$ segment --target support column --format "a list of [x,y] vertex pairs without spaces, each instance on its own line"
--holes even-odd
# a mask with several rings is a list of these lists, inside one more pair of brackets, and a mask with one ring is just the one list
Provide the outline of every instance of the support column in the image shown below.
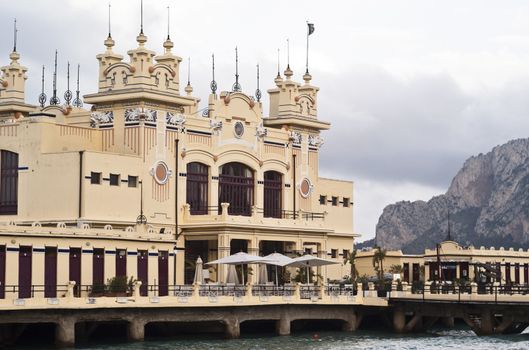
[[145,332],[145,322],[142,320],[133,320],[128,323],[127,328],[127,337],[129,341],[142,341],[144,340]]
[[291,329],[291,322],[289,318],[285,316],[282,315],[280,319],[276,321],[276,333],[281,336],[288,335],[290,335]]
[[393,324],[394,330],[398,333],[403,333],[405,329],[406,323],[405,314],[403,310],[399,308],[395,310],[393,314]]
[[[217,259],[221,259],[230,255],[230,238],[228,234],[218,234],[218,255]],[[225,281],[226,276],[227,272],[227,264],[222,264],[217,266],[217,282],[221,282]]]
[[75,347],[75,321],[70,319],[64,319],[56,324],[55,333],[55,342],[56,346],[61,347]]
[[358,317],[356,313],[355,312],[351,312],[347,320],[344,320],[344,322],[342,326],[342,330],[345,331],[351,332],[356,330],[358,325]]
[[228,339],[236,339],[240,337],[240,324],[238,320],[234,316],[233,318],[229,318],[224,320],[225,326],[225,337]]

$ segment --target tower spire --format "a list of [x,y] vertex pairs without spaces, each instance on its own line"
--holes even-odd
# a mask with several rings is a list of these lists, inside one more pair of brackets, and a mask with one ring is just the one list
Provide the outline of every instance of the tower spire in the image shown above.
[[259,64],[257,64],[257,88],[255,92],[255,95],[257,102],[260,102],[261,96],[261,92],[259,84],[260,75],[259,72]]
[[80,90],[79,86],[80,74],[80,64],[78,64],[77,71],[77,77],[76,92],[76,96],[74,100],[73,101],[73,105],[76,107],[81,108],[83,105],[82,101],[80,98]]
[[278,48],[277,51],[277,77],[279,78],[281,76],[280,73],[280,48]]
[[41,108],[44,108],[47,98],[47,97],[44,91],[45,77],[45,67],[43,64],[42,69],[42,82],[41,93],[38,98],[39,103]]
[[16,52],[17,50],[17,31],[18,33],[17,25],[17,21],[15,17],[14,22],[14,43],[13,52]]
[[293,74],[293,72],[290,67],[289,64],[290,53],[289,46],[289,38],[287,38],[287,67],[284,72],[285,77],[286,75],[287,80],[291,78]]
[[65,101],[67,106],[70,106],[70,104],[72,97],[72,93],[70,89],[70,64],[68,60],[67,67],[67,89],[64,95]]
[[232,86],[232,90],[233,92],[237,92],[241,91],[241,86],[239,82],[238,65],[238,48],[236,45],[235,49],[236,59],[236,70],[235,77],[236,79],[234,85]]
[[193,91],[193,89],[190,83],[190,57],[188,57],[188,78],[187,85],[184,89],[188,96],[191,96],[191,94]]
[[307,29],[306,50],[306,71],[303,77],[304,80],[306,84],[309,84],[312,77],[309,72],[309,67],[308,69],[309,61],[309,36],[313,33],[315,29],[314,24],[307,21]]
[[54,70],[53,79],[53,95],[51,99],[50,100],[50,105],[56,105],[60,104],[60,100],[57,96],[57,51],[56,49],[55,54]]
[[210,86],[212,94],[216,94],[217,86],[217,84],[215,80],[215,57],[213,52],[212,57],[212,80],[210,84]]

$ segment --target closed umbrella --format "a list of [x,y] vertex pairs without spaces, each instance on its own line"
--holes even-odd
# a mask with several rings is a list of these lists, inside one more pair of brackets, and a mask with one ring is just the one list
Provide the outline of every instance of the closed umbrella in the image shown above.
[[308,254],[294,259],[292,263],[287,264],[287,266],[304,267],[306,268],[307,279],[307,283],[310,283],[310,275],[309,270],[311,267],[326,266],[324,265],[338,264],[338,262],[328,260],[320,258]]
[[203,262],[199,255],[196,261],[195,271],[194,280],[194,284],[200,283],[201,285],[203,282],[203,266],[202,268]]
[[259,281],[258,279],[259,284],[266,284],[268,281],[268,275],[267,266],[264,264],[259,264]]
[[230,283],[239,284],[239,280],[238,275],[236,269],[236,265],[229,265],[226,278],[226,283]]

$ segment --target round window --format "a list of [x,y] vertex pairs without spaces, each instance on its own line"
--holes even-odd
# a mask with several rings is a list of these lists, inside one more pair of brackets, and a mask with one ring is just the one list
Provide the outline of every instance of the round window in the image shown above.
[[236,137],[239,138],[243,136],[244,132],[244,126],[242,122],[238,121],[237,121],[234,126],[234,132]]
[[307,178],[305,178],[301,181],[299,189],[301,194],[304,198],[307,198],[310,194],[312,190],[312,185],[309,179]]
[[162,184],[163,184],[167,183],[169,176],[169,170],[167,166],[164,162],[159,162],[155,165],[154,170],[154,177],[157,183]]

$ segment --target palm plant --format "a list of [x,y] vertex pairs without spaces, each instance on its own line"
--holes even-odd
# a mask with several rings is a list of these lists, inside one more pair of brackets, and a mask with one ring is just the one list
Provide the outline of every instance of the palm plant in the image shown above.
[[386,256],[386,250],[381,248],[380,246],[374,246],[374,251],[372,263],[374,268],[377,273],[379,280],[382,280],[383,278],[384,273],[383,262]]

